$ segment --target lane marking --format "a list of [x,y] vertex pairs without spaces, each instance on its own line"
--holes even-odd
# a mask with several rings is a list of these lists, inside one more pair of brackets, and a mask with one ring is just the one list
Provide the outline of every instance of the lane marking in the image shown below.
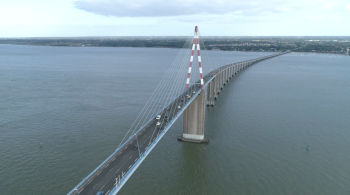
[[107,164],[106,167],[110,165],[108,164]]
[[132,156],[130,156],[129,158],[130,160]]
[[127,168],[130,169],[132,165],[131,165]]
[[118,173],[120,169],[118,169],[116,173]]
[[115,158],[111,161],[113,161],[117,158]]
[[125,155],[121,158],[123,158],[127,155]]
[[127,147],[124,148],[127,149]]
[[102,172],[100,170],[100,173],[99,171],[97,175],[98,175]]
[[110,190],[105,194],[109,195]]
[[134,162],[135,162],[139,159],[137,157]]
[[105,185],[103,185],[103,187],[99,190],[102,190]]
[[97,184],[97,183],[92,187],[94,188]]

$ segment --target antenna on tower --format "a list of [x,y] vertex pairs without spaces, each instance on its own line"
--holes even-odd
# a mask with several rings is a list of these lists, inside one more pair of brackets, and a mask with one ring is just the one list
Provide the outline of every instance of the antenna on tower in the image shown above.
[[192,49],[190,61],[188,72],[188,74],[186,84],[186,89],[188,88],[190,80],[190,78],[192,67],[194,52],[194,51],[197,47],[197,52],[199,67],[200,78],[201,84],[201,88],[203,92],[204,90],[204,83],[202,74],[203,74],[201,61],[200,50],[199,39],[198,32],[198,28],[199,27],[195,26],[194,36]]

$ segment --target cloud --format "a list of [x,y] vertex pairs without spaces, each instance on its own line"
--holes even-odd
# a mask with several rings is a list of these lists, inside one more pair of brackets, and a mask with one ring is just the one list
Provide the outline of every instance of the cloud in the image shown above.
[[292,12],[309,9],[315,6],[320,7],[320,5],[333,5],[326,1],[314,0],[296,0],[287,2],[283,0],[266,0],[262,1],[256,0],[208,0],[173,0],[169,1],[159,0],[83,0],[71,0],[72,3],[76,8],[90,12],[102,15],[122,17],[152,17],[175,16],[185,16],[202,14],[207,15],[213,14],[220,15],[230,14],[235,15],[241,14],[246,15],[258,15],[275,14]]

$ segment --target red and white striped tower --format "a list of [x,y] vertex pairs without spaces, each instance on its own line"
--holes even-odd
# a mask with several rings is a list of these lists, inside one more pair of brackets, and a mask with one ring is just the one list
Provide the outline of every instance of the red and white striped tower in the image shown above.
[[189,85],[191,72],[192,66],[193,61],[194,51],[197,45],[198,62],[199,64],[199,69],[201,84],[201,88],[203,92],[204,90],[204,83],[202,73],[203,73],[202,70],[201,60],[200,51],[199,39],[198,32],[198,28],[196,25],[195,28],[193,43],[191,56],[190,61],[188,72],[188,74],[186,84],[186,89],[187,89]]

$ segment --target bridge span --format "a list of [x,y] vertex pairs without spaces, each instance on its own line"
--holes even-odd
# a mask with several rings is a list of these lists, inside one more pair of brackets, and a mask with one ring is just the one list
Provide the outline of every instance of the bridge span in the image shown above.
[[[106,194],[113,195],[117,194],[118,192],[140,165],[164,135],[179,117],[184,113],[184,135],[180,137],[183,141],[202,142],[204,140],[204,105],[214,106],[214,101],[228,81],[236,74],[246,67],[261,61],[290,52],[283,52],[259,58],[231,64],[213,70],[203,77],[204,84],[199,80],[177,97],[160,111],[118,148],[111,155],[86,177],[73,189],[67,195],[96,195],[97,192],[102,191]],[[157,115],[161,115],[161,119],[156,119]],[[203,92],[203,85],[205,89]]]

